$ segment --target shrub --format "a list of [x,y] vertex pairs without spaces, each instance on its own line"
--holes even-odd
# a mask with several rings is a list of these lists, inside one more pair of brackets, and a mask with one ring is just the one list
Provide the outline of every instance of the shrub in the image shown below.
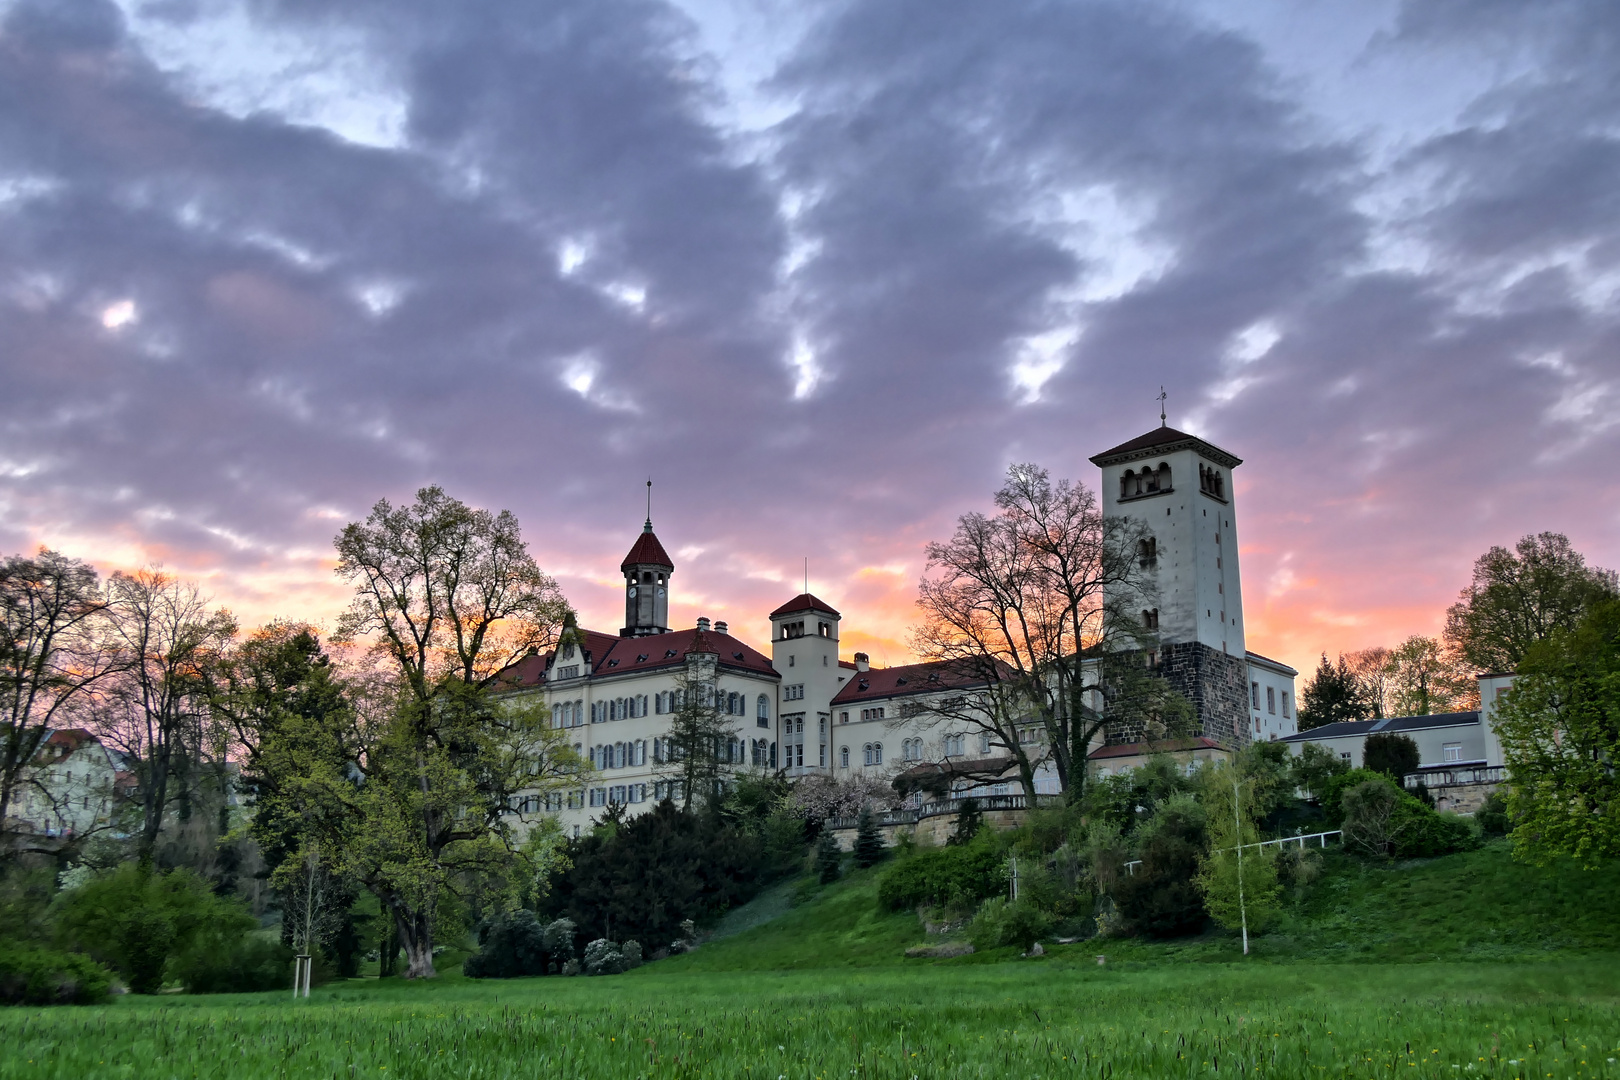
[[1371,857],[1384,857],[1393,853],[1397,827],[1395,812],[1400,803],[1401,792],[1382,775],[1362,781],[1342,793],[1341,801],[1344,813],[1342,839],[1346,849]]
[[889,910],[904,910],[923,905],[934,905],[960,909],[972,907],[985,899],[1003,893],[1007,887],[1007,874],[1004,856],[992,845],[981,841],[970,845],[923,850],[886,871],[879,883],[878,894],[880,904]]
[[626,960],[617,943],[604,939],[596,939],[587,944],[584,952],[583,967],[585,974],[592,976],[623,973],[627,967]]
[[1168,798],[1138,831],[1137,856],[1141,863],[1134,872],[1120,877],[1114,885],[1114,896],[1119,912],[1137,931],[1155,937],[1173,937],[1202,930],[1206,918],[1203,899],[1196,882],[1204,839],[1203,808],[1188,794],[1177,794]]
[[1388,782],[1388,776],[1362,767],[1343,771],[1327,779],[1319,796],[1322,811],[1329,828],[1342,828],[1345,812],[1343,804],[1344,792],[1372,780]]
[[1396,829],[1395,854],[1400,858],[1434,857],[1471,849],[1478,843],[1473,830],[1467,821],[1455,815],[1437,813],[1411,796],[1404,794],[1395,812]]
[[1415,741],[1404,734],[1384,732],[1367,736],[1364,743],[1363,752],[1364,767],[1368,770],[1385,774],[1398,784],[1404,776],[1417,770],[1420,763],[1420,754]]
[[35,947],[6,944],[0,946],[0,1004],[17,1005],[95,1004],[106,1000],[112,977],[107,970],[86,956]]
[[885,854],[885,844],[870,810],[863,810],[860,817],[853,851],[855,865],[860,868],[868,868],[881,861]]
[[1438,814],[1411,795],[1380,777],[1357,785],[1343,794],[1345,813],[1343,835],[1346,848],[1371,857],[1431,857],[1468,849],[1476,844],[1473,832],[1467,822],[1453,815]]
[[293,978],[292,951],[278,942],[254,936],[249,936],[215,947],[195,946],[176,963],[175,973],[189,993],[259,992],[291,988]]
[[546,947],[545,930],[532,911],[519,909],[514,911],[497,913],[484,921],[478,932],[479,950],[464,961],[462,969],[464,975],[473,978],[505,978],[545,974],[551,957]]
[[977,949],[1016,945],[1026,952],[1052,927],[1052,917],[1041,909],[1032,901],[1026,899],[1010,902],[999,897],[988,900],[982,905],[969,930],[969,937]]
[[1500,792],[1493,792],[1484,802],[1475,815],[1475,819],[1484,835],[1492,837],[1506,836],[1511,829],[1511,823],[1507,810],[1506,800]]
[[163,873],[133,862],[59,897],[57,909],[57,932],[61,942],[114,968],[135,993],[155,993],[161,988],[170,962],[196,948],[233,949],[256,923],[240,904],[214,895],[204,879],[183,868]]

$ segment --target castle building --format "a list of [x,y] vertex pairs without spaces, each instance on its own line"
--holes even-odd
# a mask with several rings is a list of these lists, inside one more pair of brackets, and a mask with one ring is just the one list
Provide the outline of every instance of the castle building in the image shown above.
[[[569,794],[525,798],[519,807],[525,814],[554,813],[576,833],[612,803],[634,811],[672,793],[664,741],[682,689],[700,680],[738,732],[725,750],[730,764],[799,776],[811,774],[892,776],[907,769],[936,765],[960,779],[961,788],[1011,788],[1000,774],[1007,750],[976,730],[958,730],[928,706],[934,696],[972,689],[941,663],[873,669],[863,653],[840,659],[840,612],[812,594],[802,592],[770,613],[770,657],[730,634],[727,624],[699,618],[694,629],[671,630],[667,606],[675,565],[655,535],[650,516],[621,565],[625,590],[625,622],[616,635],[568,626],[553,653],[525,657],[501,675],[509,693],[541,696],[556,727],[574,731],[574,748],[592,765],[592,774]],[[1140,620],[1158,639],[1149,659],[1195,707],[1198,731],[1173,748],[1193,760],[1225,755],[1255,739],[1281,739],[1295,733],[1295,669],[1246,650],[1233,471],[1242,460],[1197,437],[1163,426],[1091,458],[1101,470],[1104,514],[1136,523],[1142,536],[1137,555],[1155,585]],[[1132,743],[1130,733],[1111,733],[1090,754],[1097,772],[1130,767],[1164,746]],[[1056,791],[1056,775],[1045,766],[1036,775],[1037,790]],[[1033,724],[1018,739],[1038,744],[1044,734]]]

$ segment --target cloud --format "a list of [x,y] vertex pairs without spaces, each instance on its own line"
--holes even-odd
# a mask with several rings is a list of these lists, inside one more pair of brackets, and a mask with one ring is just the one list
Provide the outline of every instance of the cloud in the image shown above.
[[[112,565],[161,556],[254,616],[339,606],[327,556],[331,533],[375,502],[435,482],[472,503],[510,508],[591,621],[617,626],[614,564],[633,538],[648,473],[666,546],[703,552],[676,570],[675,619],[720,612],[753,638],[810,556],[813,590],[845,608],[849,638],[903,649],[921,546],[987,500],[1010,461],[1040,460],[1061,476],[1095,479],[1086,457],[1156,423],[1158,386],[1167,386],[1171,418],[1244,456],[1238,484],[1255,649],[1294,660],[1434,628],[1476,553],[1529,531],[1564,529],[1598,563],[1617,564],[1614,402],[1620,394],[1620,155],[1615,17],[1603,4],[1417,3],[1382,14],[1327,5],[1248,25],[1220,6],[1030,0],[824,3],[783,13],[775,0],[559,0],[555,3],[268,0],[18,0],[0,13],[0,546],[52,542]],[[1445,108],[1368,84],[1445,87]]]

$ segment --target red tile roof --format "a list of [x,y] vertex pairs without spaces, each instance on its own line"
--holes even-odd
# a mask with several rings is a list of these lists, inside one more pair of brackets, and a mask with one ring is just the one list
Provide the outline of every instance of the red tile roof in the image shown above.
[[1207,737],[1199,736],[1194,738],[1171,740],[1151,744],[1141,743],[1108,745],[1090,753],[1087,759],[1096,760],[1145,755],[1152,753],[1165,753],[1191,751],[1203,749],[1226,750],[1221,744]]
[[770,613],[770,618],[802,611],[820,611],[836,617],[841,617],[839,612],[828,604],[811,594],[807,593],[802,593]]
[[945,660],[871,670],[853,675],[832,699],[833,704],[846,704],[954,688],[958,689],[985,685],[981,678],[953,671],[951,664]]
[[621,572],[633,565],[653,565],[673,569],[673,563],[652,530],[649,521],[621,564]]
[[1092,457],[1089,461],[1099,466],[1107,465],[1117,459],[1129,457],[1143,451],[1155,449],[1167,453],[1174,449],[1189,447],[1198,449],[1208,457],[1228,467],[1236,467],[1242,461],[1230,453],[1200,438],[1165,426],[1161,426]]
[[[780,677],[767,657],[730,635],[695,628],[639,637],[622,637],[586,630],[580,632],[584,639],[584,659],[591,664],[591,678],[604,678],[683,665],[687,655],[694,652],[715,654],[722,669],[748,671],[772,677]],[[534,665],[535,657],[526,657],[501,672],[496,678],[504,689],[522,689],[541,685],[545,680],[545,665]]]

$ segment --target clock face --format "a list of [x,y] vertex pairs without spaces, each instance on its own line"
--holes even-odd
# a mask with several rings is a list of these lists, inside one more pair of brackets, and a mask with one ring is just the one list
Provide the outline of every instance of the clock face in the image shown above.
[[637,587],[633,585],[628,587],[628,597],[634,599],[637,595]]
[[665,596],[665,589],[662,587],[658,587],[656,594],[659,599]]

